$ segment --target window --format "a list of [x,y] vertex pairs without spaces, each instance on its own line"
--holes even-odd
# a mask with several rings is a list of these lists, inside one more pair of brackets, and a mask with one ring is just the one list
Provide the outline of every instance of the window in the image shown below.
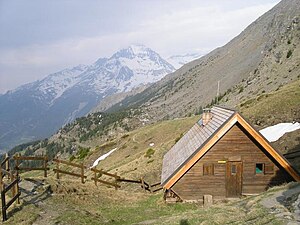
[[210,163],[212,164],[204,164],[203,167],[203,175],[214,175],[214,164]]
[[264,169],[264,173],[267,174],[274,174],[274,165],[270,163],[271,164],[266,164]]
[[262,163],[256,163],[255,174],[264,174],[264,164]]
[[232,165],[231,168],[231,174],[234,175],[236,174],[236,169],[237,171],[236,166],[237,165]]

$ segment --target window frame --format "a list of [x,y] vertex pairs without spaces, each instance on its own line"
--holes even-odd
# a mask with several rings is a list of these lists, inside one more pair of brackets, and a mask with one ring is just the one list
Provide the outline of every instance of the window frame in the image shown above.
[[269,175],[273,175],[275,172],[275,168],[273,163],[266,163],[264,167],[264,174]]
[[[265,163],[259,162],[257,163],[255,163],[254,166],[254,174],[259,176],[264,175],[265,175]],[[256,171],[257,167],[258,164],[261,164],[262,166],[261,172],[259,173],[257,173],[257,169]]]
[[[233,164],[232,164],[230,169],[231,171],[230,170],[231,174],[232,175],[236,175],[237,173],[237,165]],[[233,170],[233,168],[234,168],[234,169]]]
[[214,163],[204,163],[203,166],[203,176],[214,176]]

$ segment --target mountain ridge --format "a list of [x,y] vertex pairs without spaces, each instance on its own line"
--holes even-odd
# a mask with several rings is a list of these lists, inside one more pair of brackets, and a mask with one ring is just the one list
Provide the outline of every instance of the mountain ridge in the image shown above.
[[78,117],[86,115],[93,108],[105,97],[117,93],[126,92],[143,85],[160,80],[165,75],[175,70],[173,66],[159,56],[160,55],[149,48],[142,45],[132,45],[127,48],[119,50],[109,58],[100,58],[94,63],[90,65],[79,65],[72,68],[68,68],[49,75],[43,79],[27,84],[21,86],[0,96],[0,105],[2,110],[0,112],[0,136],[1,148],[10,146],[39,138],[44,138],[54,133],[57,129]]

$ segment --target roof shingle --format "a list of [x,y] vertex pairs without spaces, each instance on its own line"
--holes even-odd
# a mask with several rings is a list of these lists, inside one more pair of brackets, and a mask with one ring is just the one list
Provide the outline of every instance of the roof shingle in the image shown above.
[[216,106],[211,109],[212,117],[210,121],[203,127],[202,118],[196,123],[194,125],[174,146],[164,155],[162,168],[161,183],[164,184],[194,155],[197,151],[201,149],[204,144],[227,122],[235,113],[236,111]]

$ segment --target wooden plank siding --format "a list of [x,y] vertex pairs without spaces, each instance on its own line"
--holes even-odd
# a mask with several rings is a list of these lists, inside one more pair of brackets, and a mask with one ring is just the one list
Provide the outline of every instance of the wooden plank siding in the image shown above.
[[[268,152],[264,150],[256,140],[252,138],[242,126],[236,123],[229,131],[206,152],[193,166],[170,188],[175,192],[184,200],[195,200],[202,201],[204,195],[212,195],[214,199],[222,199],[226,198],[226,161],[232,159],[240,159],[242,163],[242,194],[257,194],[267,189],[267,187],[291,181],[292,177],[284,170],[281,167],[277,161],[272,158]],[[203,175],[203,165],[213,163],[214,167],[214,175]],[[255,171],[256,163],[263,163],[268,170],[267,174],[256,174]],[[271,169],[273,165],[273,174]]]

